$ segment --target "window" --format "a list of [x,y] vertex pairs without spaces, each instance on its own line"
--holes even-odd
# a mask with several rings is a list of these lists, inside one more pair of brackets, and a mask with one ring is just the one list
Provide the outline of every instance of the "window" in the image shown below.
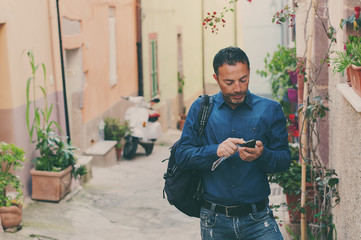
[[151,78],[150,76],[151,84],[151,97],[153,97],[159,94],[158,75],[158,63],[157,44],[157,34],[150,34],[150,70]]
[[116,29],[115,8],[113,7],[109,7],[109,13],[108,17],[109,27],[109,77],[110,85],[112,86],[116,84],[117,84],[118,79],[117,70],[117,54]]

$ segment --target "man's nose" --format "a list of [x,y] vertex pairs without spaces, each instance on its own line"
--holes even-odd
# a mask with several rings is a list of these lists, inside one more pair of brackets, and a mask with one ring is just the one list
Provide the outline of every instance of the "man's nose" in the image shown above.
[[241,90],[241,83],[240,82],[236,82],[235,85],[235,89],[233,89],[237,92],[240,92]]

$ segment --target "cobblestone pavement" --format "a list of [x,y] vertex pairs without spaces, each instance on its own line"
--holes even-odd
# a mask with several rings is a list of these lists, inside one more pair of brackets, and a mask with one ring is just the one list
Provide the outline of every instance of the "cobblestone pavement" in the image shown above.
[[[28,200],[23,213],[23,225],[21,230],[15,233],[0,234],[0,239],[9,240],[31,239],[46,240],[98,240],[115,239],[146,240],[158,239],[187,240],[200,239],[199,226],[199,220],[185,216],[172,206],[164,199],[162,190],[164,185],[163,174],[166,168],[166,162],[160,162],[169,156],[169,144],[175,141],[180,136],[178,131],[171,131],[164,135],[158,142],[150,156],[145,156],[145,151],[140,147],[137,152],[136,158],[130,161],[122,160],[112,167],[104,168],[93,167],[93,177],[86,185],[75,189],[58,203],[54,203]],[[271,202],[277,203],[282,200],[282,195],[278,186],[272,186]],[[283,217],[283,213],[279,211],[276,215]]]

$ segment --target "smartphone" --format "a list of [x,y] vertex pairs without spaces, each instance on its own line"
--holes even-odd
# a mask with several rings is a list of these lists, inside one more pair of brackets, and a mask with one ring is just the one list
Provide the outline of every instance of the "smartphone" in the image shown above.
[[255,148],[256,142],[256,140],[254,139],[247,141],[243,144],[239,145],[242,147],[244,147]]

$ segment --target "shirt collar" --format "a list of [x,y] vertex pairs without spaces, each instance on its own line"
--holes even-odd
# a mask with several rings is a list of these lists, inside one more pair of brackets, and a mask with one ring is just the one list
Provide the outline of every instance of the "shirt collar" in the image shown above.
[[[245,105],[243,104],[247,105],[252,111],[254,103],[253,102],[253,95],[249,92],[251,91],[247,90],[247,94],[245,99],[243,103],[239,106]],[[227,103],[224,99],[222,94],[220,90],[215,96],[215,100],[216,104],[217,105],[219,109],[222,105],[227,104]]]

